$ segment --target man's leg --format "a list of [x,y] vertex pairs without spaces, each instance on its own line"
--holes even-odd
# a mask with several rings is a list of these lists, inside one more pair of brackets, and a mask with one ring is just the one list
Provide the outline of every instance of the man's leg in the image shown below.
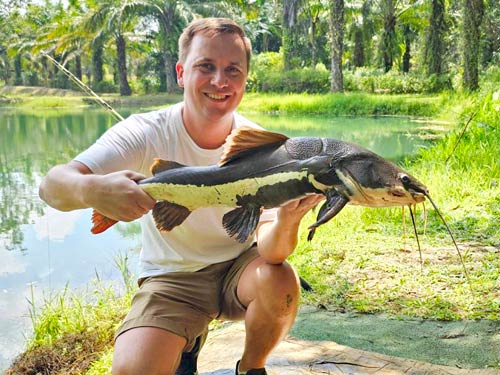
[[186,339],[168,331],[160,328],[150,327],[138,327],[126,331],[119,335],[115,342],[115,348],[112,369],[112,375],[172,375],[178,366],[182,351],[186,343]]
[[269,264],[259,257],[247,265],[240,278],[237,291],[238,298],[247,308],[245,316],[246,337],[244,352],[238,369],[243,372],[249,369],[264,368],[267,357],[270,353],[286,335],[293,324],[297,313],[300,289],[298,276],[291,266],[287,263],[276,265]]

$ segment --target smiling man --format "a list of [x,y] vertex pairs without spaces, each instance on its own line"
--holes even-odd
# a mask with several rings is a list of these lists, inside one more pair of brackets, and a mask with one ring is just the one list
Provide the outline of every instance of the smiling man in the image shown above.
[[311,196],[290,202],[278,209],[262,212],[257,232],[243,244],[229,237],[222,225],[222,216],[232,208],[214,207],[195,210],[183,224],[168,232],[159,232],[150,213],[156,202],[135,183],[151,174],[149,168],[156,157],[188,165],[211,165],[217,163],[223,152],[223,144],[232,129],[244,126],[259,127],[235,112],[243,96],[250,63],[251,46],[241,27],[229,19],[207,18],[194,21],[184,30],[179,40],[179,61],[176,66],[178,85],[184,89],[184,101],[159,111],[133,115],[109,129],[97,142],[68,163],[51,169],[40,185],[40,195],[49,205],[64,211],[92,207],[104,215],[115,220],[130,221],[141,218],[142,233],[141,266],[138,291],[134,297],[130,311],[117,333],[112,371],[114,375],[133,374],[197,375],[197,357],[206,337],[208,324],[214,319],[245,320],[246,337],[243,355],[236,365],[236,374],[265,375],[265,362],[271,351],[288,332],[296,316],[299,295],[298,276],[285,259],[295,250],[299,225],[302,218],[323,197]]

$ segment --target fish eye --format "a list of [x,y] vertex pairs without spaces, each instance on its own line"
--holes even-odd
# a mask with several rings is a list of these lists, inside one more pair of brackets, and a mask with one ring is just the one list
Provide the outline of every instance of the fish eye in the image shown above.
[[400,178],[403,183],[410,183],[411,181],[410,177],[408,175],[404,174],[402,174]]

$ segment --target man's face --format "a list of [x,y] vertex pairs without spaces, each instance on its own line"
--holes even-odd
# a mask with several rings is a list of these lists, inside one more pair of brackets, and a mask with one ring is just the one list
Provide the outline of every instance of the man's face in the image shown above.
[[185,62],[176,65],[178,83],[184,90],[185,110],[196,111],[196,115],[191,112],[191,116],[201,116],[212,121],[217,121],[234,111],[240,102],[244,93],[248,69],[244,43],[239,36],[232,34],[221,34],[211,38],[201,35],[196,35],[193,39]]

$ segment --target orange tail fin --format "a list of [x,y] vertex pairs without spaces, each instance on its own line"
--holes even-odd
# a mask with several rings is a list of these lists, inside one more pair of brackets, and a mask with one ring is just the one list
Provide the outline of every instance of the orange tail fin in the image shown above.
[[97,211],[93,209],[92,218],[93,227],[91,228],[91,232],[94,234],[98,234],[103,232],[109,228],[110,227],[117,223],[117,221],[113,219],[111,219],[103,215]]

